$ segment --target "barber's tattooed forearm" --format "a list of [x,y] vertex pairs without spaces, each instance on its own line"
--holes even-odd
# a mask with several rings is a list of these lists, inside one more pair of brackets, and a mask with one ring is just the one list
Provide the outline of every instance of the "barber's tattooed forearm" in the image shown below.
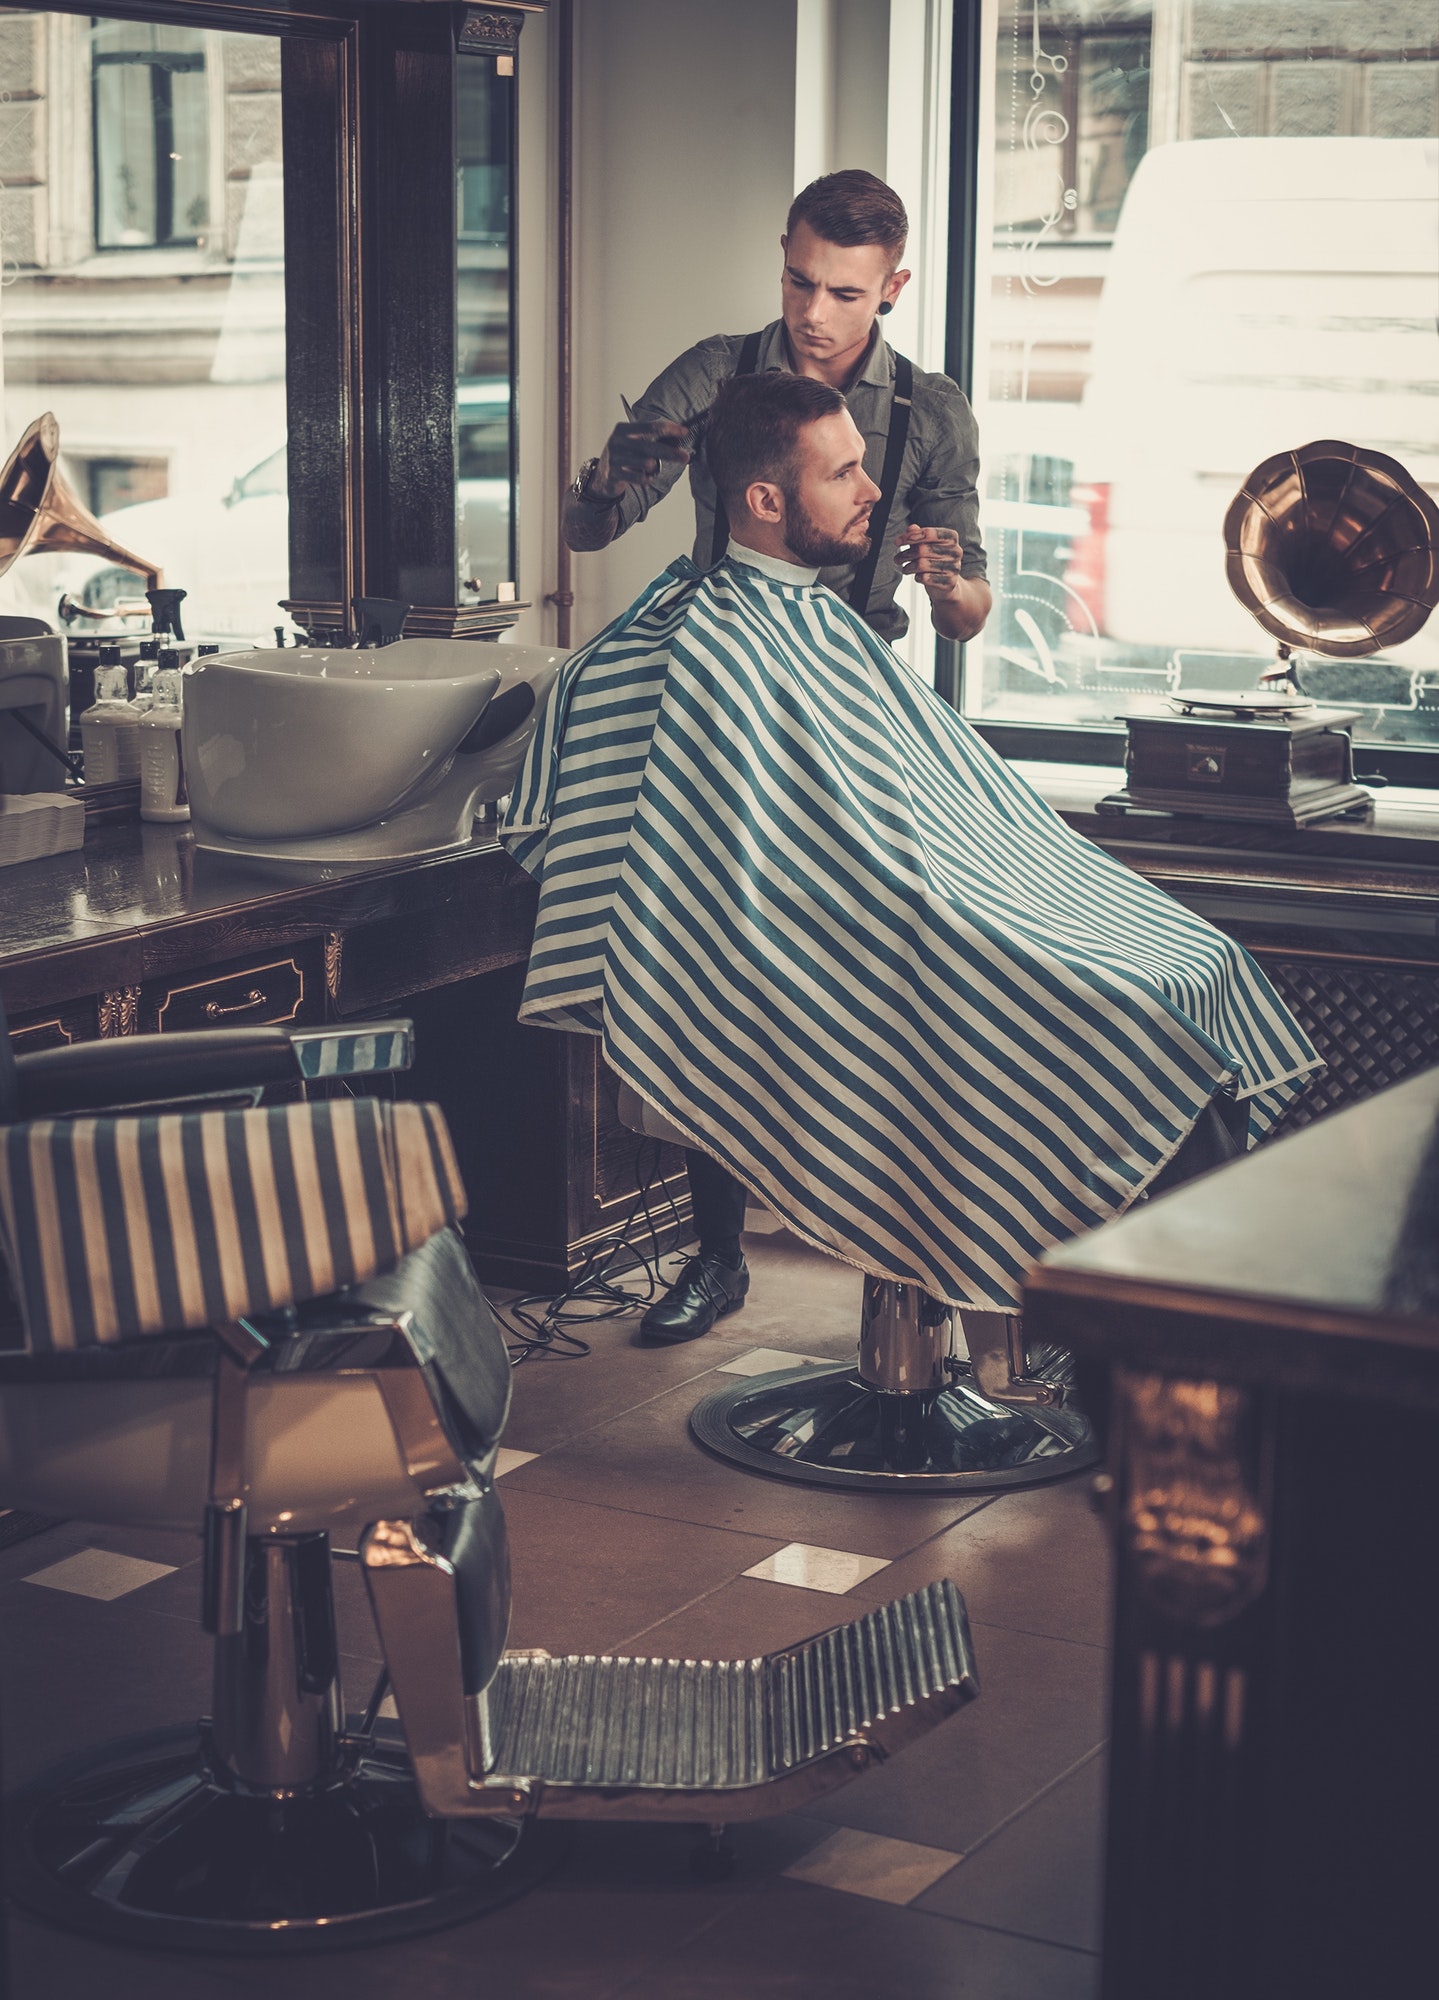
[[930,594],[950,595],[961,579],[961,568],[964,552],[956,530],[944,527],[922,527],[911,524],[906,529],[895,555],[896,564],[905,573],[914,576]]

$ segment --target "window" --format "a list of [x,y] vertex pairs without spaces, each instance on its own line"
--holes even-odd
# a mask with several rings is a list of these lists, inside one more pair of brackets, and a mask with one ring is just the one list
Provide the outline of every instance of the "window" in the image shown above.
[[95,20],[91,30],[96,245],[108,249],[194,244],[199,241],[209,222],[208,176],[209,162],[205,37],[202,30]]
[[70,452],[68,461],[75,476],[71,483],[84,498],[91,512],[97,516],[103,516],[123,507],[164,499],[168,490],[168,465],[165,459],[93,455],[85,457]]
[[[984,465],[984,521],[996,607],[984,636],[967,650],[962,704],[974,718],[1109,727],[1141,698],[1192,687],[1248,688],[1274,660],[1272,644],[1228,591],[1222,521],[1246,474],[1276,451],[1331,437],[1387,452],[1439,496],[1439,396],[1433,326],[1439,217],[1439,37],[1432,9],[1362,0],[1317,9],[1307,0],[1115,0],[1000,0],[985,78],[993,153],[978,181],[992,190],[978,216],[974,393]],[[1439,747],[1439,613],[1413,640],[1365,664],[1299,663],[1300,685],[1364,709],[1355,735],[1376,743]]]
[[457,370],[456,393],[457,542],[457,601],[462,605],[514,594],[513,481],[514,463],[512,368],[513,284],[511,189],[513,182],[515,55],[468,49],[462,44],[457,64]]
[[[186,636],[228,642],[269,641],[289,589],[285,467],[286,377],[280,42],[275,37],[136,23],[58,12],[12,9],[0,13],[0,106],[4,111],[4,284],[0,291],[0,444],[7,453],[34,419],[51,410],[59,425],[63,476],[115,543],[164,570],[166,583],[186,590]],[[0,609],[42,617],[76,639],[108,630],[143,632],[144,622],[116,623],[115,609],[142,597],[139,577],[95,556],[49,553],[22,557],[0,582]]]

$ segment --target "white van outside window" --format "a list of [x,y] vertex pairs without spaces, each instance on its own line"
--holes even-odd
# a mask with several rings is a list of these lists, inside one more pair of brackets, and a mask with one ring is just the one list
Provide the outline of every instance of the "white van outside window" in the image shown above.
[[[1291,0],[1264,9],[1262,53],[1198,39],[1206,9],[1027,6],[1004,13],[995,46],[994,161],[979,298],[975,395],[985,476],[984,526],[997,605],[983,639],[967,648],[962,705],[975,719],[1110,726],[1141,696],[1194,686],[1247,688],[1274,659],[1272,643],[1228,591],[1222,520],[1245,475],[1271,454],[1322,438],[1338,439],[1389,453],[1439,499],[1439,22],[1395,89],[1362,28],[1381,13],[1367,1],[1340,9],[1359,54],[1309,63],[1297,97],[1283,37]],[[1311,694],[1363,707],[1360,740],[1439,748],[1439,612],[1413,640],[1362,663],[1301,662],[1298,676]],[[1103,30],[1116,56],[1111,70],[1096,58],[1094,36]]]

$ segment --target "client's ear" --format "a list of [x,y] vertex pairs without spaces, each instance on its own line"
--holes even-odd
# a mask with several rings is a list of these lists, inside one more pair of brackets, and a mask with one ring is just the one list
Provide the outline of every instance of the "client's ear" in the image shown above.
[[745,490],[745,501],[751,513],[758,521],[771,524],[781,524],[784,518],[784,508],[782,492],[778,485],[767,481],[754,481]]

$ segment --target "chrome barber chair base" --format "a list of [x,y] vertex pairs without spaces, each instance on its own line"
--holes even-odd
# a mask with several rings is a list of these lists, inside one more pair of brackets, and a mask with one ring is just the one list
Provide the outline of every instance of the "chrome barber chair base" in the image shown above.
[[504,1820],[446,1823],[424,1815],[403,1746],[341,1740],[343,1776],[327,1789],[287,1799],[238,1792],[218,1782],[194,1725],[111,1747],[80,1776],[72,1763],[58,1789],[54,1772],[11,1802],[7,1886],[16,1902],[65,1929],[144,1947],[230,1954],[289,1953],[381,1943],[458,1924],[525,1894],[558,1863],[563,1832]]
[[[742,1380],[705,1398],[690,1414],[691,1432],[704,1447],[750,1470],[818,1486],[944,1493],[1029,1487],[1067,1476],[1095,1463],[1101,1454],[1087,1419],[1073,1406],[1018,1408],[991,1401],[976,1389],[966,1363],[952,1365],[950,1385],[931,1396],[877,1390],[862,1380],[853,1365],[780,1371]],[[1035,1373],[1059,1380],[1072,1364],[1059,1350],[1038,1350],[1031,1358]]]

